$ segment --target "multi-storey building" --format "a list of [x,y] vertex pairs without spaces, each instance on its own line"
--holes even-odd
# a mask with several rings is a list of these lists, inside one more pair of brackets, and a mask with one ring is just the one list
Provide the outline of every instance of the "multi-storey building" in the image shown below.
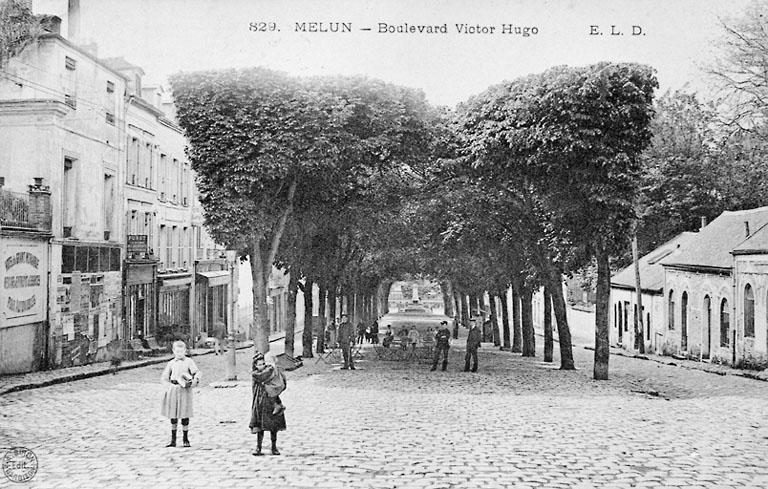
[[[194,176],[184,152],[186,142],[181,130],[163,111],[173,108],[169,96],[157,87],[141,87],[143,70],[121,59],[100,60],[92,47],[80,48],[61,35],[59,18],[51,17],[50,32],[32,42],[0,69],[0,300],[0,373],[21,372],[42,368],[74,365],[107,359],[127,348],[129,339],[175,334],[191,340],[208,332],[220,321],[234,332],[237,270],[235,254],[215,245],[203,227],[202,211],[194,193]],[[71,32],[78,27],[71,17],[65,24]]]
[[[106,357],[108,348],[119,336],[122,313],[122,192],[124,141],[124,103],[125,77],[86,51],[77,47],[58,34],[59,20],[54,18],[47,33],[29,45],[0,70],[0,175],[4,180],[2,195],[4,214],[0,221],[3,237],[3,288],[0,321],[0,373],[31,370],[47,365],[67,366]],[[48,207],[50,214],[46,223],[34,222],[37,203]]]

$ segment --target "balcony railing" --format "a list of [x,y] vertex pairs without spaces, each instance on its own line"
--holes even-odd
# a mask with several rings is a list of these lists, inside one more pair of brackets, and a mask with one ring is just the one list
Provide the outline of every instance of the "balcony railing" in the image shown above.
[[21,193],[0,189],[0,226],[7,228],[37,231],[51,231],[50,191],[42,194],[37,192]]

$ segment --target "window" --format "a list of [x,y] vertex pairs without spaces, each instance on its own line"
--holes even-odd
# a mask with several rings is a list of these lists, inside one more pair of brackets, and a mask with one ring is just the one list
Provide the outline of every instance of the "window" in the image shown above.
[[114,82],[110,81],[107,81],[106,84],[106,92],[112,94],[110,93],[114,93],[115,89],[115,85]]
[[65,158],[64,161],[62,185],[62,224],[64,237],[69,237],[73,236],[74,219],[76,202],[75,187],[74,164],[75,160],[70,158]]
[[110,113],[111,112],[106,112],[106,122],[111,125],[115,125],[115,118],[114,114]]
[[108,241],[114,238],[112,235],[113,227],[113,218],[115,202],[115,187],[114,183],[115,179],[113,175],[109,174],[104,174],[103,204],[104,226],[104,240]]
[[629,310],[629,302],[625,301],[624,304],[623,311],[624,331],[627,332],[628,330]]
[[675,330],[674,317],[675,303],[672,289],[669,293],[668,304],[668,330]]
[[74,109],[76,109],[76,97],[70,94],[65,94],[64,97],[64,103],[68,106]]
[[72,244],[62,246],[62,273],[71,273],[74,271],[79,271],[83,273],[98,273],[121,270],[121,247],[113,245],[104,246]]
[[755,302],[754,297],[754,293],[751,285],[747,284],[744,293],[744,333],[745,337],[755,337],[754,312]]
[[618,326],[617,321],[618,316],[617,311],[617,304],[614,304],[614,319],[613,324],[614,328]]
[[620,301],[617,305],[618,320],[617,324],[619,332],[621,332],[623,328],[623,315],[622,304]]
[[721,303],[720,312],[720,347],[728,347],[730,342],[729,341],[729,332],[730,327],[729,320],[729,312],[727,299],[723,299]]
[[67,70],[74,71],[76,68],[76,61],[72,58],[65,56],[65,67]]
[[126,183],[133,185],[136,185],[138,180],[137,175],[138,169],[139,151],[140,147],[138,138],[132,137],[129,136],[128,141],[127,162]]
[[647,331],[646,340],[650,340],[651,334],[651,326],[650,313],[646,313],[646,329]]
[[688,312],[687,308],[688,304],[688,297],[687,292],[683,292],[681,298],[681,350],[687,350],[687,322]]

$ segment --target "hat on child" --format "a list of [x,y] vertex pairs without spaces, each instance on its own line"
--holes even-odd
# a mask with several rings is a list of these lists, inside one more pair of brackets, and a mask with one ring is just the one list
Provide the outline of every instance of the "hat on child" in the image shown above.
[[254,363],[259,361],[260,360],[264,360],[264,354],[258,351],[254,354],[253,359],[253,361]]

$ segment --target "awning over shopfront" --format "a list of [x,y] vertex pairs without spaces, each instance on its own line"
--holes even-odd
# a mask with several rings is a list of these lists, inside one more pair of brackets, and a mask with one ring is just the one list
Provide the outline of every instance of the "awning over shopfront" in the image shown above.
[[207,282],[208,287],[213,287],[217,286],[226,285],[230,282],[230,273],[227,271],[207,271],[205,272],[197,272],[197,276],[198,280],[202,280]]

